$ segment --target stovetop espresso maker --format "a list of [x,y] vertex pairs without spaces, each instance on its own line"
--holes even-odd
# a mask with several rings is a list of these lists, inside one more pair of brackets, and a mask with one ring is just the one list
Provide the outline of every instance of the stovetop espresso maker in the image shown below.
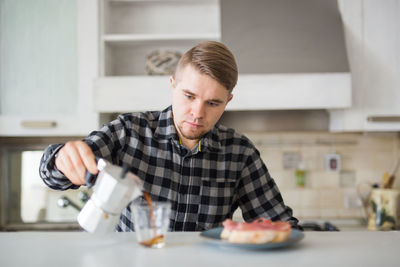
[[121,167],[114,165],[103,159],[97,159],[97,165],[99,172],[96,176],[87,172],[86,177],[86,184],[89,188],[93,186],[93,192],[90,198],[78,215],[78,222],[82,228],[89,232],[96,233],[105,233],[114,231],[118,222],[123,209],[134,199],[142,195],[143,183],[139,177],[128,171],[127,167]]

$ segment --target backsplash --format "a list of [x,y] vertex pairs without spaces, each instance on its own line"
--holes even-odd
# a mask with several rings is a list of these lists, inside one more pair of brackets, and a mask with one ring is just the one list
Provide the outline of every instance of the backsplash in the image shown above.
[[[357,186],[361,185],[364,190],[374,183],[380,184],[384,173],[391,171],[395,160],[400,156],[400,138],[398,133],[330,133],[326,131],[300,131],[296,132],[284,131],[279,132],[269,131],[241,131],[250,138],[258,149],[271,175],[281,190],[285,203],[293,209],[294,216],[303,221],[307,220],[360,219],[365,218],[365,213],[357,192]],[[61,208],[57,205],[59,197],[66,196],[76,203],[81,204],[78,196],[79,192],[74,190],[63,192],[54,191],[45,186],[38,176],[37,168],[41,155],[41,150],[44,144],[64,142],[68,139],[33,139],[7,138],[0,141],[3,150],[9,147],[10,151],[14,151],[10,159],[18,159],[15,163],[20,169],[24,162],[22,152],[40,152],[35,160],[31,159],[27,160],[28,171],[23,172],[17,171],[11,173],[10,196],[21,196],[11,198],[8,211],[16,216],[10,218],[22,218],[24,222],[57,221],[73,221],[78,212],[71,207]],[[340,156],[340,162],[328,166],[334,169],[340,167],[340,171],[330,171],[326,169],[325,155],[336,154]],[[304,187],[300,187],[295,172],[297,167],[303,167],[305,171]],[[400,169],[395,176],[394,188],[400,189]],[[239,210],[235,215],[234,220],[242,220],[241,215]],[[35,202],[29,201],[31,195],[37,196]],[[15,149],[15,145],[22,146],[21,151]],[[22,184],[18,177],[22,175]],[[33,142],[36,146],[32,147]]]
[[[253,132],[244,133],[255,143],[271,175],[281,190],[285,203],[293,209],[295,218],[304,219],[344,219],[365,218],[365,212],[357,191],[368,188],[368,184],[381,183],[382,177],[385,172],[390,172],[393,167],[395,160],[400,154],[400,142],[398,133],[331,133],[315,132],[291,132],[287,133]],[[300,186],[295,174],[296,166],[305,170],[304,187]],[[339,159],[328,165],[325,158],[329,154],[339,155]],[[396,173],[397,178],[394,183],[394,188],[400,188],[400,174],[399,169]]]

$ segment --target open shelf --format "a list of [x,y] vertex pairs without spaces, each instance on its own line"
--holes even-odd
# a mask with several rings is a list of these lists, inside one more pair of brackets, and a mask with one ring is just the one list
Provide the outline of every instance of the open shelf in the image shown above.
[[102,0],[100,7],[100,76],[130,76],[145,75],[146,56],[156,50],[163,50],[176,51],[182,54],[200,41],[207,40],[214,40],[219,41],[221,37],[220,14],[220,0],[194,1],[190,0],[140,1],[118,1]]

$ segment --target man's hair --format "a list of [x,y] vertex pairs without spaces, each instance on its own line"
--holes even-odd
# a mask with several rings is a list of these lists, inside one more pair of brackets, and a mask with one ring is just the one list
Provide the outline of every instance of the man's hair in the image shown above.
[[230,50],[222,43],[214,41],[206,41],[199,43],[184,54],[179,61],[174,75],[176,79],[179,79],[179,72],[189,64],[201,73],[207,75],[215,80],[225,87],[229,91],[231,92],[237,83],[238,73],[237,65],[234,57]]

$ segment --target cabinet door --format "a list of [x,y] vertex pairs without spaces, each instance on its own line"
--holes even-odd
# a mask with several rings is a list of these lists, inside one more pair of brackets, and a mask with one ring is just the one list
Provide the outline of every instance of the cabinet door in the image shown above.
[[343,18],[353,82],[353,107],[349,110],[331,111],[331,129],[339,131],[346,130],[396,131],[400,130],[400,38],[400,0],[392,0],[383,2],[376,0],[362,0],[358,1],[340,1]]
[[[83,8],[80,13],[78,8],[95,4],[97,2],[92,0],[85,2],[77,0],[61,0],[57,1],[45,0],[32,1],[28,0],[1,0],[0,43],[1,64],[0,73],[1,78],[0,91],[0,135],[77,135],[82,134],[86,124],[94,119],[90,111],[90,103],[85,107],[83,102],[90,96],[91,85],[85,84],[85,79],[91,78],[83,75],[83,71],[94,77],[96,73],[91,73],[90,66],[84,70],[82,63],[84,59],[78,56],[82,54],[81,26],[85,23],[90,24],[90,20],[93,16],[89,16],[82,21],[83,16],[82,12],[87,13]],[[87,32],[89,38],[96,35]],[[90,57],[91,53],[85,56]],[[88,30],[88,25],[84,26]]]
[[[367,121],[364,127],[368,130],[384,128],[384,125],[389,123],[397,117],[400,118],[400,37],[400,0],[395,0],[385,1],[385,3],[375,0],[364,1],[364,39],[365,45],[364,49],[365,67],[364,75],[365,83],[364,110]],[[400,119],[396,128],[400,130]],[[388,117],[387,122],[382,118]]]

